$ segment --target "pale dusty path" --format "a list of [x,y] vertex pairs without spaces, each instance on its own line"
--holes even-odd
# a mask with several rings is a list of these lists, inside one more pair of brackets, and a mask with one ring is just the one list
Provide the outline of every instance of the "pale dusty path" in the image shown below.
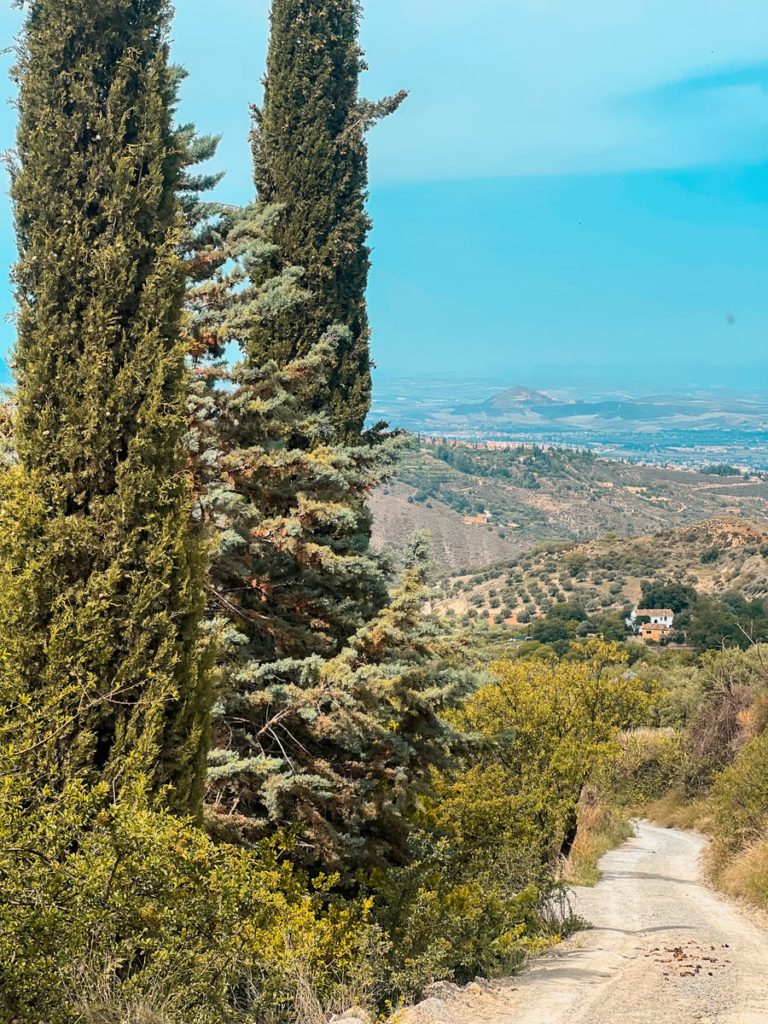
[[710,891],[702,881],[699,864],[705,841],[693,834],[640,823],[637,837],[602,861],[603,879],[595,889],[577,889],[576,911],[594,925],[594,930],[582,933],[533,964],[525,974],[507,981],[475,985],[460,992],[439,990],[435,997],[407,1015],[408,1024],[698,1024],[768,1024],[768,933],[745,918],[737,908]]

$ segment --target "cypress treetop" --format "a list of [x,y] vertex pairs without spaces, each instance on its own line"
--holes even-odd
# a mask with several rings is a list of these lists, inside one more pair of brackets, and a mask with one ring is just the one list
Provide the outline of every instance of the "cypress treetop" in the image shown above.
[[366,240],[371,225],[366,210],[368,183],[366,132],[376,121],[394,111],[405,98],[404,92],[375,104],[359,100],[359,76],[366,66],[358,42],[360,6],[357,0],[274,0],[271,15],[271,36],[263,104],[254,110],[253,144],[257,193],[262,205],[280,204],[282,211],[270,234],[276,253],[273,263],[265,268],[265,280],[290,266],[304,269],[303,284],[311,298],[304,306],[281,317],[259,339],[264,358],[284,363],[307,354],[328,329],[340,323],[349,329],[349,338],[339,349],[326,395],[319,398],[321,406],[330,398],[331,421],[346,439],[359,435],[370,406],[371,378],[369,331],[365,297],[371,256]]

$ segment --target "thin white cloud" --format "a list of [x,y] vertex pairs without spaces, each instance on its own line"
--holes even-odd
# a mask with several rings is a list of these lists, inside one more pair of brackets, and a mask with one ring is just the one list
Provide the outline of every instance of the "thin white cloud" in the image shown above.
[[[768,157],[768,95],[754,84],[725,84],[702,90],[692,103],[679,103],[660,91],[663,86],[768,61],[768,9],[762,0],[365,0],[364,43],[371,67],[364,89],[372,97],[406,87],[412,93],[407,105],[373,132],[371,165],[374,183],[515,175],[596,173],[694,166],[721,161],[750,161]],[[203,130],[224,132],[220,158],[229,169],[227,188],[237,197],[251,188],[247,139],[249,102],[257,98],[266,42],[268,0],[221,0],[213,15],[207,0],[177,0],[175,55],[191,69],[180,115],[197,120]],[[0,113],[0,149],[13,143],[13,113],[7,108]],[[0,34],[7,44],[20,19],[17,11],[0,10]],[[13,94],[9,82],[0,86],[0,98]]]

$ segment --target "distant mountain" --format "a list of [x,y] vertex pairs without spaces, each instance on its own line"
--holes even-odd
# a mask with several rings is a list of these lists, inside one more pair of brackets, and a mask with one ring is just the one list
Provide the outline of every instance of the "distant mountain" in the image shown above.
[[521,386],[517,386],[506,389],[479,405],[479,409],[506,411],[521,405],[546,406],[558,404],[558,400],[544,392],[534,390]]
[[[633,398],[626,396],[610,396],[603,399],[557,398],[547,393],[522,387],[513,387],[472,406],[463,405],[453,410],[458,415],[484,417],[490,415],[513,424],[535,417],[546,423],[558,424],[561,428],[570,424],[574,426],[584,425],[590,421],[601,421],[606,424],[667,423],[686,419],[716,425],[727,412],[722,408],[687,397],[671,401],[667,398]],[[750,409],[735,409],[732,414],[746,425],[750,420]]]
[[522,441],[577,446],[615,457],[695,467],[722,462],[768,470],[768,388],[760,382],[752,392],[694,388],[673,390],[665,385],[663,364],[659,364],[659,391],[649,392],[579,390],[561,387],[505,386],[490,380],[420,378],[377,383],[376,400],[370,423],[381,421],[430,437],[469,441]]

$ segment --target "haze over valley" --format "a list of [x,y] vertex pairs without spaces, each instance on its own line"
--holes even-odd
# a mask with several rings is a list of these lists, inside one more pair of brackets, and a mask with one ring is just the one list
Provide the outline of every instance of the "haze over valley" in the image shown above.
[[752,390],[703,387],[612,389],[579,387],[531,388],[495,380],[433,375],[401,379],[378,379],[372,417],[425,436],[466,441],[528,442],[586,448],[598,454],[626,460],[700,468],[719,462],[759,470],[768,469],[768,387],[758,381]]

